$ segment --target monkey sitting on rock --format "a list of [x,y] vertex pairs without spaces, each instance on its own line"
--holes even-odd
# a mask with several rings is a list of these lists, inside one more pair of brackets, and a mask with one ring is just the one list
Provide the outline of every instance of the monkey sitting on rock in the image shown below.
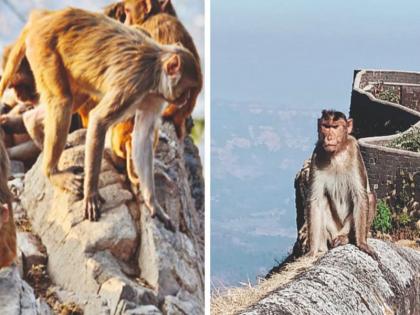
[[332,110],[324,110],[321,117],[318,121],[318,141],[312,156],[310,172],[310,184],[307,217],[309,229],[309,239],[310,255],[314,256],[328,250],[328,246],[332,248],[350,243],[354,243],[359,249],[375,258],[376,254],[367,243],[368,232],[376,212],[376,198],[374,193],[370,191],[367,174],[357,141],[351,134],[353,126],[353,121],[340,112]]

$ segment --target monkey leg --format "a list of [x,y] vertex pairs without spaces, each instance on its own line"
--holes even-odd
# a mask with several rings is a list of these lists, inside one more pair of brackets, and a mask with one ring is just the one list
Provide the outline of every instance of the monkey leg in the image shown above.
[[370,229],[370,228],[376,215],[377,209],[377,201],[375,193],[371,192],[368,192],[368,203],[369,205],[368,210],[369,208],[368,220],[366,228],[367,232],[366,232],[368,236]]
[[34,141],[38,148],[42,150],[44,141],[44,122],[46,115],[46,110],[45,105],[41,104],[33,109],[26,112],[22,115],[23,122],[27,131],[27,132]]
[[65,146],[68,132],[70,126],[72,110],[71,103],[71,99],[56,99],[54,105],[48,106],[46,116],[45,132],[43,160],[43,170],[54,186],[66,191],[70,192],[78,196],[82,195],[83,174],[78,173],[76,169],[71,169],[59,171],[58,168],[58,163]]
[[368,195],[364,196],[359,196],[355,198],[354,215],[354,228],[355,232],[356,246],[362,251],[366,253],[372,257],[376,259],[377,257],[376,253],[373,250],[367,243],[367,230],[366,226],[368,222],[368,214],[369,210]]
[[7,133],[25,133],[26,131],[21,115],[5,114],[1,115],[0,116],[0,124],[4,129]]
[[155,128],[155,123],[159,118],[160,106],[160,102],[155,104],[156,100],[152,104],[148,104],[147,109],[136,111],[133,139],[133,153],[134,165],[142,187],[142,192],[146,205],[149,209],[152,217],[157,216],[164,224],[166,228],[173,231],[174,227],[169,217],[158,202],[156,198],[153,165],[153,136]]
[[108,93],[100,102],[89,114],[89,119],[86,137],[85,152],[85,165],[84,200],[85,218],[91,221],[97,221],[100,217],[100,209],[105,200],[99,195],[98,185],[102,159],[105,143],[105,138],[107,129],[122,116],[127,108],[120,104],[120,100],[115,93]]
[[125,143],[126,147],[126,165],[127,175],[130,181],[133,185],[138,185],[140,184],[139,179],[134,169],[134,166],[132,156],[132,146],[131,141],[128,141]]
[[331,247],[334,248],[336,247],[345,245],[349,243],[349,235],[353,221],[353,216],[351,212],[345,219],[342,227],[337,233],[334,237],[331,242]]
[[329,211],[329,206],[326,198],[322,198],[322,200],[311,200],[310,204],[309,213],[309,246],[310,250],[309,255],[312,256],[317,256],[319,252],[325,252],[328,250],[327,243],[325,217],[325,211]]
[[38,89],[45,103],[45,133],[43,149],[43,158],[42,167],[45,174],[50,180],[54,186],[77,195],[81,195],[83,178],[82,174],[77,174],[71,169],[60,171],[58,169],[58,163],[65,146],[71,122],[73,100],[68,81],[66,71],[58,54],[50,48],[48,44],[33,38],[27,38],[27,45],[32,49],[27,49],[27,57],[33,71]]
[[[130,181],[133,185],[139,186],[140,182],[135,170],[135,169],[132,156],[132,139],[130,134],[129,138],[125,139],[125,151],[126,167],[127,175]],[[155,125],[154,132],[153,153],[158,144],[159,140],[159,130]]]
[[11,160],[18,160],[24,162],[34,161],[39,154],[40,150],[31,139],[28,141],[9,148],[7,149],[8,153],[9,156]]

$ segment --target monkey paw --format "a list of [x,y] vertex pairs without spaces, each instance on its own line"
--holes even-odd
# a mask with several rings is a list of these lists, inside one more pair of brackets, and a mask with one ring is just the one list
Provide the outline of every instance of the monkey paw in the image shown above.
[[51,177],[51,180],[54,186],[58,187],[65,191],[69,192],[79,197],[83,196],[83,181],[84,177],[83,173],[76,172],[77,170],[70,169],[65,171],[53,174]]
[[349,240],[347,235],[339,235],[333,240],[331,244],[332,248],[345,245],[349,243]]
[[373,259],[378,260],[378,257],[374,250],[367,244],[366,243],[362,243],[357,246],[360,250],[364,252],[373,258]]
[[100,217],[100,209],[102,205],[105,201],[99,194],[100,193],[96,193],[84,199],[84,208],[85,210],[84,217],[90,221],[98,221]]

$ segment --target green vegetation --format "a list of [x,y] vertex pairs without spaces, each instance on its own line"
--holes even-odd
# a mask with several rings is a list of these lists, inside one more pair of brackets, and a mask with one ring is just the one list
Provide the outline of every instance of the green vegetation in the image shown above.
[[195,144],[198,145],[203,139],[202,140],[203,136],[205,127],[205,123],[204,119],[194,119],[194,126],[191,132],[191,136]]
[[420,128],[418,127],[412,127],[409,131],[403,134],[400,134],[400,136],[388,143],[387,146],[388,147],[405,150],[415,152],[420,152]]
[[391,89],[385,89],[387,90],[383,90],[378,93],[377,98],[382,99],[380,100],[388,101],[390,102],[399,104],[400,102],[400,96],[399,92]]
[[377,205],[377,214],[373,222],[373,227],[375,231],[379,231],[383,233],[389,233],[392,227],[392,215],[390,207],[387,204],[384,200],[379,200],[379,201]]
[[411,219],[409,215],[406,213],[401,213],[398,218],[399,222],[398,222],[400,226],[405,226],[409,225],[410,222],[411,224]]
[[420,231],[416,225],[420,217],[419,211],[420,207],[418,200],[416,198],[415,174],[399,170],[397,174],[397,178],[392,182],[389,183],[389,190],[386,197],[383,199],[378,201],[377,208],[377,214],[372,225],[373,232],[378,236],[386,234],[395,240],[406,239],[415,240],[420,237]]

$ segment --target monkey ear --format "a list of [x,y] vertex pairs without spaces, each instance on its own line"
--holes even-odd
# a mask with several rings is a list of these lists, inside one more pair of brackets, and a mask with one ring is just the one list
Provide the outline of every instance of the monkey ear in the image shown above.
[[1,219],[2,223],[7,223],[9,220],[10,216],[10,212],[7,204],[5,204],[0,206],[1,214]]
[[353,127],[353,119],[349,118],[347,121],[347,133],[350,134],[352,133]]
[[162,12],[166,12],[167,6],[171,4],[171,0],[161,0],[159,1],[160,7]]
[[181,69],[181,60],[178,54],[173,54],[169,59],[165,61],[163,66],[166,73],[170,76],[171,76],[175,75],[179,73]]

